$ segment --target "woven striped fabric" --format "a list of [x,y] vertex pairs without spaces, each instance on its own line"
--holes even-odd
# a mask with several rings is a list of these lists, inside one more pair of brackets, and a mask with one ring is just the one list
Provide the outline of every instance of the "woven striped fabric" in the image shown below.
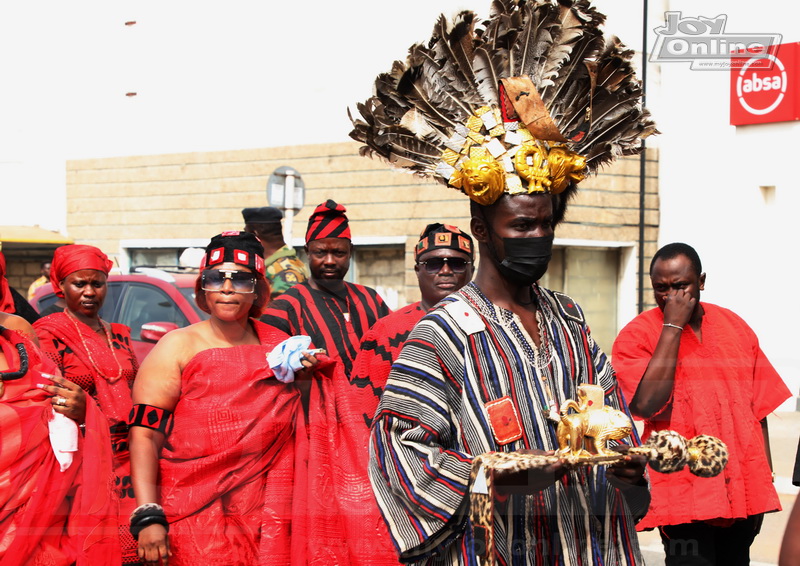
[[375,290],[361,285],[345,282],[343,292],[339,294],[313,289],[309,283],[305,282],[292,287],[269,305],[260,320],[290,335],[307,335],[311,337],[313,348],[324,348],[329,356],[342,362],[346,376],[350,376],[361,338],[376,321],[392,312]]
[[[391,371],[373,426],[370,447],[370,478],[380,507],[402,559],[429,564],[477,564],[468,517],[470,467],[474,457],[489,451],[514,451],[522,449],[557,449],[555,425],[545,417],[550,397],[558,404],[575,396],[579,383],[597,383],[606,391],[605,404],[627,411],[610,364],[591,336],[578,306],[564,295],[534,287],[538,308],[541,346],[537,349],[515,314],[491,304],[473,282],[425,316],[413,330]],[[625,497],[606,481],[603,466],[569,472],[561,482],[534,495],[510,496],[504,505],[495,505],[496,564],[575,565],[643,565],[632,517],[642,517],[650,500],[646,488],[626,490]],[[484,407],[488,402],[510,396],[523,432],[519,439],[503,445],[497,443]],[[638,445],[636,437],[626,440]]]
[[332,238],[340,238],[351,239],[351,235],[348,219],[346,215],[346,208],[332,200],[328,199],[325,203],[318,205],[310,217],[308,223],[306,235],[306,243],[319,239]]

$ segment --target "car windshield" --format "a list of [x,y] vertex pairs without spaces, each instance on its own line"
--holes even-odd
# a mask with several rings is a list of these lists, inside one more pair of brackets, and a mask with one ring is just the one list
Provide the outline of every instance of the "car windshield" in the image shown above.
[[197,305],[195,301],[195,293],[193,287],[178,287],[179,291],[181,292],[197,313],[201,318],[203,320],[210,318],[209,314],[201,310]]

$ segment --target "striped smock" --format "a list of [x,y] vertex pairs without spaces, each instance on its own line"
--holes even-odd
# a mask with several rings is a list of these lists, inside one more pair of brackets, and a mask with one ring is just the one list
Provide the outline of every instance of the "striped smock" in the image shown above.
[[[418,323],[394,364],[373,425],[370,446],[370,477],[377,500],[402,561],[430,564],[478,564],[472,549],[472,532],[468,524],[469,480],[472,458],[488,451],[557,450],[556,426],[545,414],[551,401],[558,405],[576,395],[579,383],[595,383],[605,388],[607,405],[626,411],[610,362],[592,338],[578,306],[565,295],[534,286],[532,296],[536,301],[541,344],[538,349],[515,314],[491,303],[473,282],[445,300]],[[649,494],[646,488],[627,489],[625,496],[606,481],[603,466],[569,472],[562,481],[534,495],[510,495],[502,513],[496,504],[494,521],[496,564],[570,565],[643,565],[632,517],[641,517],[647,509]],[[522,429],[522,437],[502,446],[496,441],[484,406],[488,402],[510,396]]]

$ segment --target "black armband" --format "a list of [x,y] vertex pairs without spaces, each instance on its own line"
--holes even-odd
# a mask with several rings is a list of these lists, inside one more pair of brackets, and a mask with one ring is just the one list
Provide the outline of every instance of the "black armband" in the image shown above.
[[174,420],[172,412],[161,408],[145,404],[135,404],[132,409],[129,416],[128,423],[129,427],[138,426],[158,431],[168,436],[172,429]]

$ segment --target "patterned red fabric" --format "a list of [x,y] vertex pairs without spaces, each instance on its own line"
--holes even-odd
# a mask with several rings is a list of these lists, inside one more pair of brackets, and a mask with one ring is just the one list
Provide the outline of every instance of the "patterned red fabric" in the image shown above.
[[101,250],[93,246],[85,245],[66,245],[56,249],[51,265],[50,280],[53,289],[58,297],[65,297],[59,287],[59,283],[72,273],[80,270],[91,269],[101,271],[108,275],[113,264]]
[[120,549],[117,535],[116,502],[110,490],[97,488],[113,483],[112,458],[107,428],[100,425],[105,419],[91,399],[87,399],[86,416],[86,436],[79,439],[79,449],[68,469],[62,473],[51,448],[47,422],[53,412],[49,396],[36,384],[53,384],[40,373],[56,374],[57,370],[50,360],[42,357],[37,349],[26,337],[4,328],[0,333],[0,344],[12,370],[19,370],[20,360],[13,345],[23,342],[29,355],[29,371],[20,379],[4,382],[5,391],[0,401],[0,528],[0,562],[5,566],[48,564],[54,566],[120,565]]
[[327,238],[339,238],[352,239],[345,207],[330,199],[324,203],[318,205],[310,217],[308,223],[306,235],[306,243],[316,240]]
[[[292,542],[293,564],[345,565],[356,566],[385,566],[398,564],[398,556],[374,497],[367,473],[369,429],[364,426],[362,401],[353,391],[342,372],[342,364],[335,363],[336,374],[329,372],[314,380],[310,395],[307,434],[298,434],[298,454],[304,463],[299,465],[295,478]],[[263,564],[283,564],[265,554]]]
[[139,366],[132,348],[129,327],[115,323],[110,325],[112,347],[99,335],[83,323],[62,312],[43,317],[34,324],[43,352],[58,365],[64,377],[81,386],[97,403],[106,418],[106,426],[110,433],[114,456],[116,479],[115,487],[120,499],[119,519],[124,563],[138,563],[135,542],[128,530],[130,514],[136,506],[130,475],[130,462],[127,436],[128,432],[127,420],[132,407],[131,388]]
[[420,234],[420,239],[414,250],[414,256],[416,261],[423,254],[436,249],[451,249],[465,253],[469,255],[471,260],[474,260],[474,248],[472,238],[456,226],[437,223],[433,223],[426,226]]
[[[789,390],[761,350],[756,335],[744,321],[730,310],[708,303],[701,303],[705,313],[702,320],[702,343],[688,326],[682,334],[672,398],[666,409],[645,423],[643,438],[647,438],[652,430],[673,429],[688,439],[702,433],[718,437],[728,445],[729,461],[723,473],[713,478],[697,478],[686,469],[669,475],[651,471],[652,501],[648,513],[636,527],[640,530],[661,526],[717,519],[736,519],[780,509],[780,503],[772,482],[764,446],[760,422],[790,396]],[[624,396],[631,400],[648,365],[662,330],[663,314],[657,307],[639,315],[622,330],[614,344],[612,359]]]
[[362,338],[358,354],[354,362],[350,382],[361,390],[361,410],[364,424],[369,428],[376,410],[394,360],[398,357],[403,345],[414,327],[425,314],[420,302],[416,302],[400,309],[378,320]]
[[0,312],[12,314],[16,312],[12,293],[8,282],[5,275],[6,273],[6,261],[4,256],[0,250]]
[[295,455],[294,446],[295,416],[302,413],[297,387],[279,382],[266,364],[266,356],[286,335],[258,322],[253,322],[262,344],[203,350],[188,362],[182,374],[181,397],[175,409],[173,430],[166,439],[160,461],[160,500],[170,522],[170,539],[173,556],[169,564],[181,565],[232,564],[257,564],[260,545],[267,554],[270,564],[290,564],[291,505]]
[[154,430],[166,435],[171,434],[172,426],[174,421],[172,412],[161,408],[145,404],[135,404],[132,409],[128,421],[129,427],[136,426],[140,426]]

